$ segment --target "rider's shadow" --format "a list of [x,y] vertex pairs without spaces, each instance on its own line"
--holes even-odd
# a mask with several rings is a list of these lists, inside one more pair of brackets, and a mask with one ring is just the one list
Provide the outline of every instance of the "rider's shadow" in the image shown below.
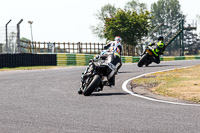
[[133,73],[133,71],[119,71],[121,72],[117,72],[120,73]]

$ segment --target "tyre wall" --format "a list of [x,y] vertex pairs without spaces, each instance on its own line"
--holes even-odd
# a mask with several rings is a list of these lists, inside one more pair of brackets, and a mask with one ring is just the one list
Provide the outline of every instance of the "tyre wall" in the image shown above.
[[[97,55],[93,54],[0,54],[0,68],[8,67],[9,68],[18,67],[37,66],[83,66],[88,65],[90,59],[92,59]],[[160,58],[162,62],[163,61],[184,60],[200,59],[200,56],[178,56],[174,57],[170,56],[165,56]],[[139,61],[140,57],[124,56],[122,56],[122,62],[125,63],[135,63]]]
[[[59,66],[63,66],[67,65],[70,66],[81,66],[88,65],[89,60],[94,58],[97,55],[91,54],[57,54],[57,65]],[[167,61],[180,60],[185,60],[200,59],[200,56],[178,56],[174,57],[170,56],[165,56],[160,58],[162,62],[163,61]],[[122,56],[122,62],[125,63],[137,63],[139,61],[140,57],[138,56],[133,56],[135,57],[129,56]]]

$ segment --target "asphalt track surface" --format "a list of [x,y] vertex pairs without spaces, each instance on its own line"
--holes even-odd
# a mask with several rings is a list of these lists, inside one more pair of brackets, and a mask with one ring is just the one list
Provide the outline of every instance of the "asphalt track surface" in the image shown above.
[[169,69],[182,67],[200,64],[199,60],[194,60],[192,61],[179,61],[161,62],[161,64],[152,64],[148,67],[138,68],[136,64],[124,64],[120,70],[116,78],[116,86],[112,88],[105,87],[103,91],[99,92],[87,97],[77,94],[77,90],[79,86],[81,73],[84,71],[85,67],[72,67],[47,70],[25,70],[0,72],[0,133],[200,133],[200,107],[192,106],[175,105],[173,104],[156,102],[133,96],[122,90],[122,85],[124,81],[133,77],[146,73]]

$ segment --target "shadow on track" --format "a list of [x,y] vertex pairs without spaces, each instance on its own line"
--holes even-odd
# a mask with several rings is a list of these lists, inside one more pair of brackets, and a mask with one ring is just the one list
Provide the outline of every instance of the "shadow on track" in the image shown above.
[[127,93],[98,93],[96,94],[91,94],[91,96],[107,96],[120,95],[130,95]]
[[[161,67],[174,66],[179,66],[177,65],[151,65],[145,68],[152,67]],[[141,68],[143,68],[142,66]],[[144,67],[145,67],[145,66],[144,65]]]
[[133,71],[119,71],[121,72],[117,72],[120,73],[133,73]]

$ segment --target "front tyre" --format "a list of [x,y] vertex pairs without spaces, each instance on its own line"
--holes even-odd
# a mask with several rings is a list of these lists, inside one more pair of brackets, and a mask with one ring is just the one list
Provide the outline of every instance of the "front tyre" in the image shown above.
[[137,65],[139,66],[137,67],[141,67],[145,64],[147,56],[148,56],[148,54],[144,54],[139,61]]
[[81,95],[83,92],[80,88],[78,91],[78,95],[79,93]]
[[92,92],[99,86],[101,79],[102,78],[98,75],[95,75],[89,85],[84,89],[83,94],[84,96],[88,96],[91,95]]

